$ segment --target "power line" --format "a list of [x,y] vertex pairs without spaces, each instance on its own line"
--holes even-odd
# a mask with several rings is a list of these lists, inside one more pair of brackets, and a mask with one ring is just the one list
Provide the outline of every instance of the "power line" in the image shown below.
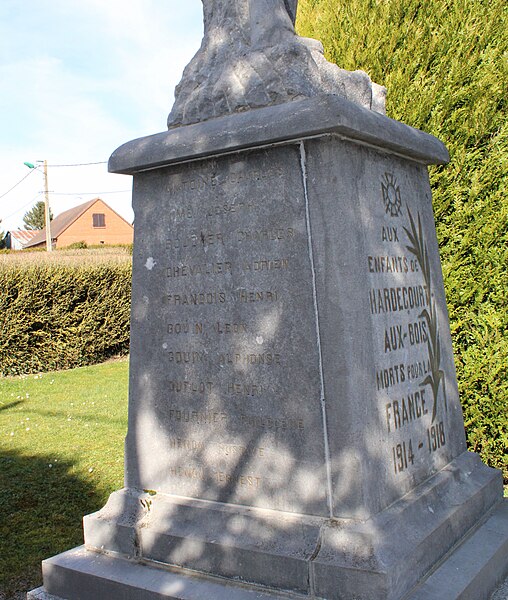
[[1,195],[0,194],[0,199],[7,195],[8,194],[13,190],[20,184],[36,170],[39,168],[37,167],[32,168],[34,169],[30,169],[30,171],[19,181],[12,187]]
[[36,196],[30,201],[26,204],[16,210],[16,211],[5,217],[2,217],[2,219],[9,219],[23,210],[33,203],[42,193],[43,192],[38,192]]
[[[96,162],[81,163],[63,164],[48,164],[47,167],[74,167],[89,166],[96,165],[107,164],[107,161],[100,161]],[[0,194],[0,199],[7,195],[13,190],[21,183],[34,171],[39,169],[39,166],[37,166],[32,169],[19,181],[16,184],[1,195]],[[119,192],[100,192],[101,194],[108,193],[121,193]],[[62,195],[74,195],[72,194],[59,194]],[[83,195],[86,193],[81,193],[78,195]]]
[[69,193],[59,192],[51,192],[52,197],[53,196],[57,195],[70,196],[96,195],[114,194],[121,193],[129,193],[133,190],[129,189],[127,190],[110,191],[92,192],[73,192]]
[[75,167],[86,166],[103,164],[107,164],[107,161],[101,161],[97,162],[82,163],[68,164],[48,164],[48,167]]

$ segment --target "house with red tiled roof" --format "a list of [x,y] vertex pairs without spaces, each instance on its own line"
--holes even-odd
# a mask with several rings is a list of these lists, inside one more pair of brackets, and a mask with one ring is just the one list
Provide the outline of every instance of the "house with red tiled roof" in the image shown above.
[[6,249],[21,250],[27,247],[27,246],[34,237],[40,233],[39,230],[13,230],[7,232],[5,238]]
[[[88,245],[108,245],[129,244],[133,242],[133,228],[130,224],[103,201],[99,197],[64,212],[54,218],[51,222],[51,237],[54,248],[63,248],[79,242],[84,242]],[[29,248],[44,247],[46,243],[46,232],[44,228],[36,234],[25,247]]]

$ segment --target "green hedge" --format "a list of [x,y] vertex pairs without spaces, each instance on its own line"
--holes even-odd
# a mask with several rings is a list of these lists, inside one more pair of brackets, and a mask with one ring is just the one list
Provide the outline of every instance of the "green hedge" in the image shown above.
[[300,35],[317,38],[323,42],[327,58],[345,69],[363,69],[378,83],[385,85],[388,91],[387,111],[389,116],[432,134],[444,141],[450,151],[451,161],[447,166],[431,168],[434,204],[461,396],[465,417],[467,438],[470,449],[478,452],[489,465],[503,469],[508,483],[508,202],[507,198],[508,156],[508,3],[504,0],[300,0],[298,27]]
[[131,264],[94,264],[76,265],[50,263],[40,265],[26,264],[0,265],[0,375],[14,375],[69,368],[97,363],[113,356],[127,353],[129,345],[129,329]]

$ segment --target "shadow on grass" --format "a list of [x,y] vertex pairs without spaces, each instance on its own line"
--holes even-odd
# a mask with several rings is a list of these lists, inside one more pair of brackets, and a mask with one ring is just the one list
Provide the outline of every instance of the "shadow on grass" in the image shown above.
[[24,400],[18,400],[5,405],[0,406],[0,411],[8,410],[13,408],[24,402]]
[[84,481],[71,473],[72,463],[55,460],[56,456],[25,456],[15,452],[1,452],[0,457],[0,600],[12,600],[24,597],[21,593],[41,585],[41,560],[83,543],[82,516],[101,508],[106,498],[90,482]]
[[[81,421],[93,423],[104,423],[110,425],[116,425],[121,427],[125,427],[125,418],[115,418],[106,415],[100,416],[96,414],[77,414],[72,418],[76,421]],[[69,411],[59,410],[45,410],[32,408],[30,412],[34,415],[59,419],[65,419],[69,416]]]

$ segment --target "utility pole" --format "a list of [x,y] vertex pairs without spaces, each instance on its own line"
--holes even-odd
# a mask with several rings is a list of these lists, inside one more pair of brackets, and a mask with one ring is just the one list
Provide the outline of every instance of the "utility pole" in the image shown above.
[[[47,160],[38,160],[37,163],[43,163],[44,169],[45,197],[45,221],[46,239],[46,243],[47,251],[52,251],[51,222],[50,216],[49,195],[48,177],[47,168]],[[34,164],[30,162],[24,162],[24,165],[31,169],[35,169],[36,168]]]
[[46,237],[46,241],[47,251],[52,251],[52,243],[50,217],[49,194],[48,180],[47,167],[47,160],[44,160],[44,170],[45,192],[45,221]]

